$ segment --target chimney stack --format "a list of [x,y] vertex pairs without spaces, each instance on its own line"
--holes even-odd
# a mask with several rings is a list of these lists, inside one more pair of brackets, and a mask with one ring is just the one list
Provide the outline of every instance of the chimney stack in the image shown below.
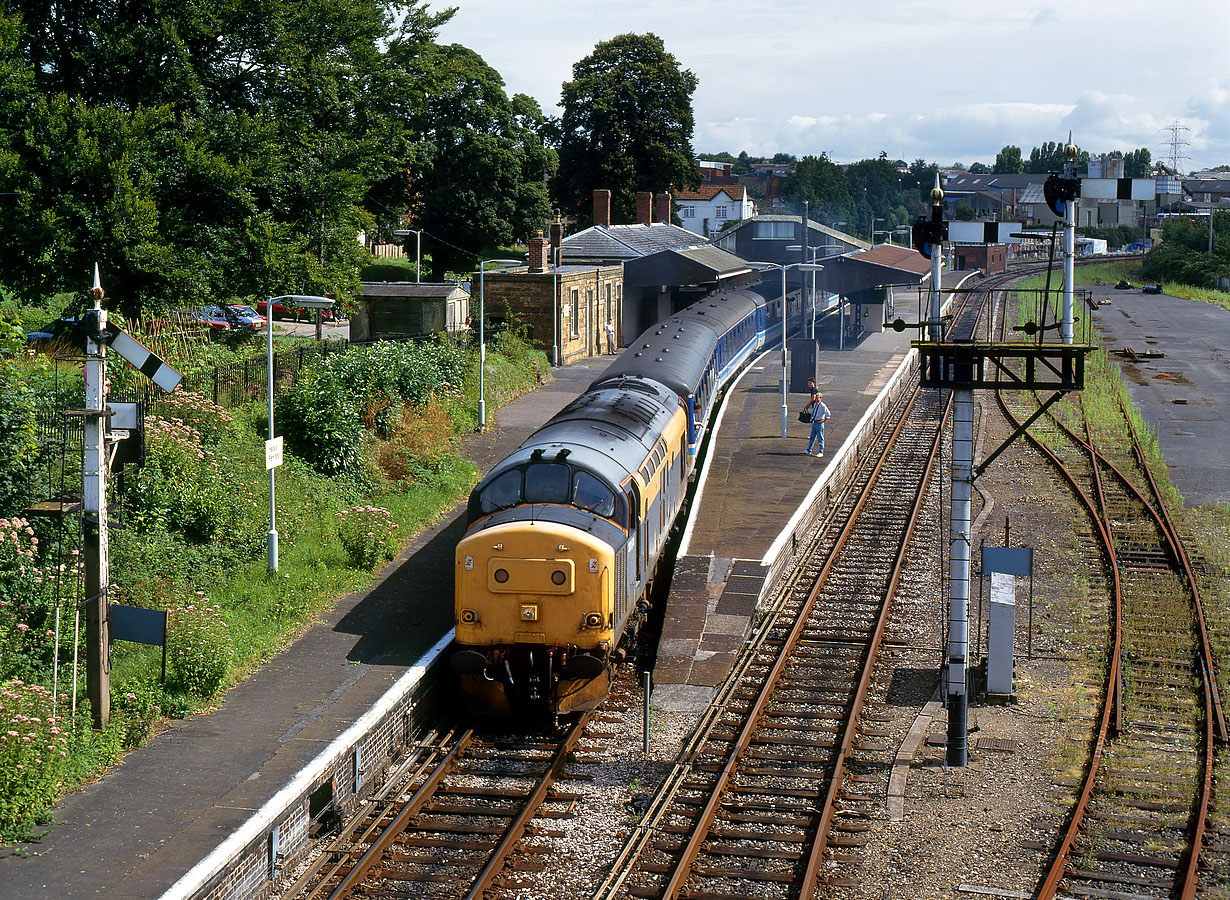
[[595,226],[609,227],[611,223],[611,191],[606,189],[596,189],[593,193],[593,217]]
[[654,219],[656,221],[668,224],[672,222],[673,205],[670,193],[661,193],[654,197],[655,204]]
[[653,193],[641,191],[636,193],[636,207],[637,223],[645,225],[653,223]]
[[542,230],[537,230],[528,243],[528,272],[533,273],[541,273],[547,269],[549,257],[549,241],[544,235]]

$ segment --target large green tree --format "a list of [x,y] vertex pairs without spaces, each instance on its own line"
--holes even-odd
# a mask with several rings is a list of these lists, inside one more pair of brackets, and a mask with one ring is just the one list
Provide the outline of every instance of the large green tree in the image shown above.
[[0,238],[0,280],[33,297],[86,287],[93,262],[101,263],[108,292],[129,312],[153,311],[219,297],[291,291],[334,292],[353,283],[361,250],[354,237],[370,225],[372,188],[403,170],[416,138],[409,130],[407,107],[418,110],[421,90],[406,89],[408,61],[423,53],[452,12],[430,13],[419,0],[262,0],[254,5],[212,0],[176,5],[153,0],[101,0],[68,6],[31,0],[6,0],[5,9],[19,14],[0,23],[0,63],[6,76],[0,91],[0,193],[13,192]]
[[830,160],[827,154],[823,153],[819,156],[806,156],[797,163],[793,172],[786,178],[782,187],[782,194],[792,207],[801,210],[803,201],[807,200],[809,218],[827,225],[840,221],[850,221],[853,214],[854,207],[846,176],[842,169]]
[[433,278],[442,278],[447,270],[468,270],[479,256],[516,241],[524,241],[549,221],[551,210],[546,184],[556,167],[555,153],[544,145],[545,119],[536,101],[525,95],[506,96],[503,79],[474,52],[458,45],[431,48],[416,60],[427,85],[421,108],[408,120],[408,127],[418,139],[407,170],[409,217],[418,226],[448,242],[429,239]]
[[623,34],[596,45],[592,53],[574,64],[572,80],[563,84],[559,126],[559,174],[551,181],[552,197],[559,208],[585,222],[592,218],[591,197],[594,189],[609,189],[612,194],[612,217],[615,222],[635,221],[635,196],[638,191],[662,192],[699,182],[692,145],[694,120],[691,100],[697,86],[696,76],[667,51],[661,38],[653,34]]

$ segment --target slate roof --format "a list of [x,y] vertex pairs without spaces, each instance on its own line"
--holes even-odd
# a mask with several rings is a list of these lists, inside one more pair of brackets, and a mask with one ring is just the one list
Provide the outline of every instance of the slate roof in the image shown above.
[[943,184],[944,193],[972,193],[982,191],[1022,190],[1031,185],[1042,185],[1049,176],[1038,174],[976,174],[962,173]]
[[683,228],[667,223],[594,226],[564,238],[561,253],[563,259],[569,262],[606,260],[613,261],[633,259],[665,250],[687,249],[707,244],[703,238]]

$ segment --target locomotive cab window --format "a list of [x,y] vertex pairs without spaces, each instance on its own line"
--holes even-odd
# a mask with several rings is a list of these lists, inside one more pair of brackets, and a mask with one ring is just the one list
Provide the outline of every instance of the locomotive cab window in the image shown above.
[[520,470],[511,470],[498,477],[483,490],[480,498],[481,508],[484,513],[489,513],[497,510],[511,507],[520,502],[522,481]]
[[615,497],[612,491],[603,483],[588,472],[578,471],[574,477],[574,497],[573,504],[579,508],[607,518],[612,518],[615,513]]
[[537,463],[527,467],[525,482],[525,501],[531,503],[565,503],[569,501],[570,475],[569,466],[556,463]]

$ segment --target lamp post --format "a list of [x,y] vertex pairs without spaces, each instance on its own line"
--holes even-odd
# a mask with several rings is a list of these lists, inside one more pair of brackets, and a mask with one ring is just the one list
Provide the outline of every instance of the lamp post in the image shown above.
[[267,384],[268,406],[268,440],[266,446],[266,456],[269,475],[269,512],[270,526],[268,534],[268,574],[276,574],[278,570],[278,534],[276,528],[275,480],[275,470],[280,461],[271,464],[271,449],[274,445],[274,382],[272,333],[273,329],[273,303],[280,301],[289,301],[295,306],[320,310],[334,307],[335,300],[329,298],[307,295],[284,295],[269,298],[266,304],[267,318]]
[[786,276],[787,269],[796,268],[802,271],[815,271],[824,268],[813,263],[799,262],[785,264],[772,262],[754,261],[748,264],[761,269],[776,267],[781,268],[782,284],[782,348],[781,352],[782,374],[781,438],[787,438],[788,412],[788,402],[787,398],[788,386],[787,371]]
[[[823,267],[816,266],[811,269],[812,277],[810,304],[811,315],[810,336],[813,340],[815,336],[816,302],[815,271]],[[791,245],[786,247],[786,252],[810,251],[811,257],[811,263],[814,267],[818,255],[825,249],[825,246],[815,247],[807,247],[800,245]]]
[[485,401],[485,307],[484,278],[486,264],[499,264],[505,266],[511,266],[520,265],[522,261],[509,259],[480,259],[480,290],[479,323],[480,359],[479,376],[479,432],[485,431],[486,424]]
[[421,241],[422,229],[406,229],[402,230],[396,230],[392,233],[403,238],[413,232],[416,236],[416,283],[421,283]]
[[871,242],[874,246],[875,242],[875,236],[877,232],[874,226],[875,226],[876,222],[887,222],[887,219],[883,217],[874,217],[872,219]]

